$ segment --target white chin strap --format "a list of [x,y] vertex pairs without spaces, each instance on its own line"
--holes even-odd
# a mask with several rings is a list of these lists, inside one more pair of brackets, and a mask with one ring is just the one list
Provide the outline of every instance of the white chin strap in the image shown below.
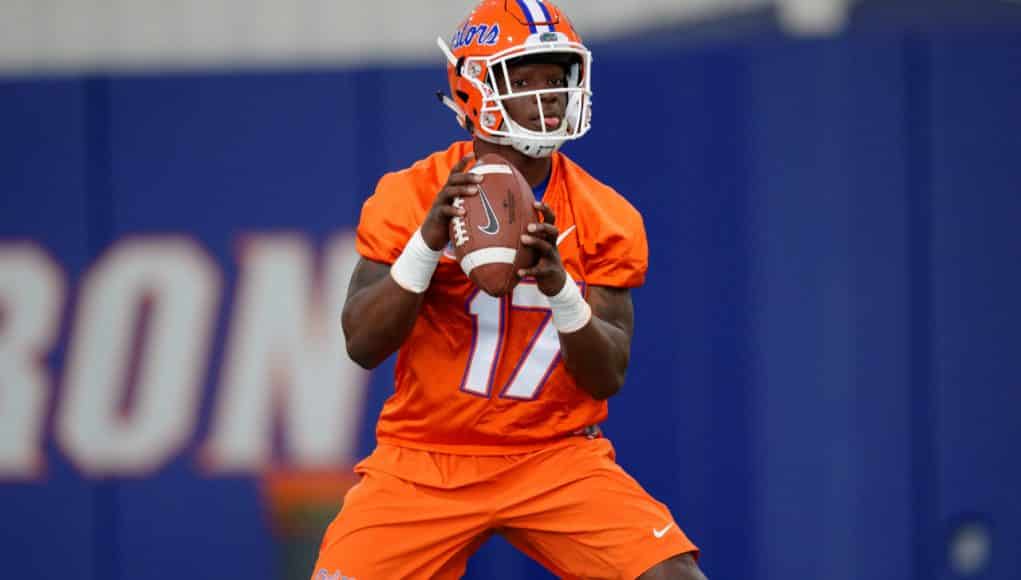
[[559,149],[567,139],[552,140],[547,138],[545,139],[530,139],[526,137],[494,136],[490,135],[486,135],[476,129],[474,136],[484,141],[498,145],[510,146],[519,152],[529,157],[536,158],[544,158],[549,157]]
[[549,157],[558,150],[563,145],[563,141],[552,143],[547,141],[541,142],[529,142],[523,139],[514,139],[511,145],[518,151],[529,157],[538,158],[544,158]]

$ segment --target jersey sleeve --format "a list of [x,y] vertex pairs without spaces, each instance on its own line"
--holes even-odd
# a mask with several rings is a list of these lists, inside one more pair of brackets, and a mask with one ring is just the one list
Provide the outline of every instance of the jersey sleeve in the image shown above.
[[417,195],[412,181],[402,174],[387,174],[380,179],[374,193],[363,203],[360,219],[356,233],[356,249],[360,255],[369,260],[391,264],[398,258],[408,241],[420,224],[415,209]]
[[629,203],[614,192],[612,197],[587,208],[590,215],[585,225],[590,235],[584,235],[582,242],[587,284],[624,288],[633,288],[643,285],[648,267],[648,244],[644,224],[640,213]]

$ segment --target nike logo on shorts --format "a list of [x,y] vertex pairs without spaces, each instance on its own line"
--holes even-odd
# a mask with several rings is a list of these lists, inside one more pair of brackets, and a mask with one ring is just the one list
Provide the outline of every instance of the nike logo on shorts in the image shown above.
[[674,524],[672,522],[661,529],[653,529],[653,535],[657,538],[662,538]]

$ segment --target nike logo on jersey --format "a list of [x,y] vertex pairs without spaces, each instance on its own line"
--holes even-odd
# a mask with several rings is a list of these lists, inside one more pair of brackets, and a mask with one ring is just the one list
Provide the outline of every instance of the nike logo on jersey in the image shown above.
[[444,247],[443,252],[443,256],[452,260],[457,260],[455,253],[454,254],[453,242],[448,242],[448,244]]
[[657,538],[662,538],[673,526],[672,522],[661,529],[653,529],[653,535]]
[[558,247],[575,228],[575,225],[571,225],[571,226],[561,233],[559,235],[556,240],[556,244]]
[[499,232],[500,226],[498,219],[484,190],[480,186],[479,192],[487,219],[487,223],[483,226],[478,226],[478,229],[484,233],[490,235],[494,235]]

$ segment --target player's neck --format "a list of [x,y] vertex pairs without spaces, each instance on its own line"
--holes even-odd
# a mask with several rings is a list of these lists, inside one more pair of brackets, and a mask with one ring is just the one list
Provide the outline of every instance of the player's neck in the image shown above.
[[473,144],[477,159],[488,153],[496,153],[511,162],[523,175],[530,186],[534,187],[542,182],[549,176],[552,165],[552,157],[540,158],[534,158],[523,154],[512,147],[499,145],[476,139]]

